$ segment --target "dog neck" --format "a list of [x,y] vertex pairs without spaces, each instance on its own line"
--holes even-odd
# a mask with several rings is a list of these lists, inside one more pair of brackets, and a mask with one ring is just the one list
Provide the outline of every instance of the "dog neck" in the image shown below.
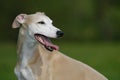
[[[39,48],[39,52],[42,56],[43,53],[43,55],[47,55],[50,53],[53,53],[49,51],[44,48],[42,44],[39,44],[36,40],[35,42],[35,38],[34,40],[31,36],[28,35],[27,29],[26,29],[23,27],[21,27],[19,32],[18,43],[18,47],[17,52],[19,56],[18,57],[20,64],[24,65],[27,64],[30,59],[34,56],[35,50]],[[48,53],[48,54],[44,54],[44,53]]]
[[19,62],[22,64],[26,64],[31,57],[33,56],[35,48],[36,48],[37,42],[31,38],[28,34],[27,29],[25,27],[21,27],[19,33],[18,42],[18,46],[17,50]]

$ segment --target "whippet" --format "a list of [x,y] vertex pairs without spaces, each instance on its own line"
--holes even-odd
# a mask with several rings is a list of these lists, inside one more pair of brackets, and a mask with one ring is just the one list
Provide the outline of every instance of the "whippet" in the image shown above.
[[49,39],[50,38],[58,38],[63,36],[63,32],[59,29],[52,25],[52,20],[42,12],[36,12],[38,13],[28,15],[26,14],[21,14],[16,17],[13,23],[12,27],[14,28],[18,28],[20,27],[18,42],[18,47],[17,51],[18,55],[18,60],[17,64],[15,68],[15,73],[17,76],[18,80],[107,80],[107,78],[106,78],[101,74],[87,65],[83,63],[73,59],[59,52],[59,47],[53,44]]

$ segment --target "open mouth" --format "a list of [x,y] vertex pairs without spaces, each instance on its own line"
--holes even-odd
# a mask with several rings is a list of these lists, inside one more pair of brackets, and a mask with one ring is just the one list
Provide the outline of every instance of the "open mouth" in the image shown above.
[[43,45],[44,45],[45,48],[50,51],[57,50],[59,50],[59,47],[58,46],[53,44],[48,37],[45,36],[40,34],[34,34],[35,39],[40,43]]

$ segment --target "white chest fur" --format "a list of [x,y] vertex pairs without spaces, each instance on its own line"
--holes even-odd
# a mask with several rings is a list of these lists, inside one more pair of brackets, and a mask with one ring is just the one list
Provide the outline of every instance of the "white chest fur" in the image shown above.
[[21,51],[17,51],[20,52],[18,54],[19,58],[18,56],[18,61],[17,65],[15,69],[15,72],[19,80],[35,80],[32,72],[29,66],[28,65],[29,61],[32,57],[34,54],[33,54],[36,47],[36,46],[35,42],[32,41],[29,36],[26,36],[23,40],[24,40],[22,44],[22,41],[20,42],[18,42],[18,46],[20,50]]

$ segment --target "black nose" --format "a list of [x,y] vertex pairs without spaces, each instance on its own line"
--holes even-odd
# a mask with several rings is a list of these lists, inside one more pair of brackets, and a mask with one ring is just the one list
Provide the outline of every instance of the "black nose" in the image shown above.
[[57,34],[57,38],[61,37],[65,34],[61,31],[57,31],[56,34]]

